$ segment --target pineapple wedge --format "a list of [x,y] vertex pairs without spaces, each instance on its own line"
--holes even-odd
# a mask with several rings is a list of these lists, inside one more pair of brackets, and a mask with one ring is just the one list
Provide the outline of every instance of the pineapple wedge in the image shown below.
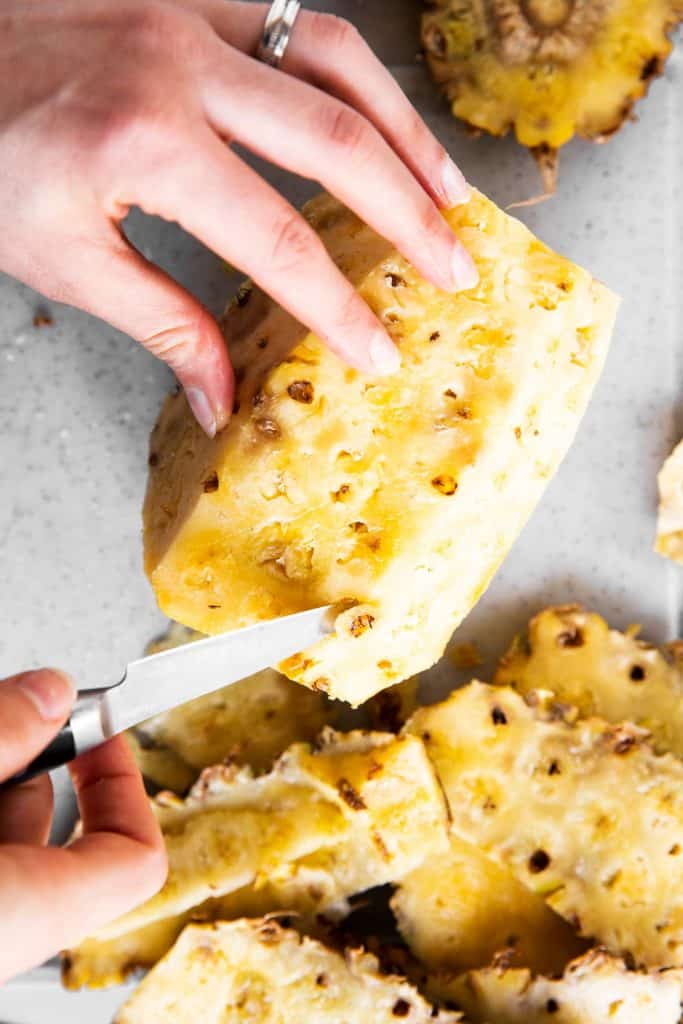
[[634,103],[645,94],[652,79],[661,73],[673,45],[666,36],[683,15],[683,0],[495,0],[487,5],[478,0],[430,0],[428,11],[423,15],[422,38],[430,70],[448,97],[454,114],[476,128],[500,137],[513,128],[520,143],[532,149],[539,160],[548,192],[554,188],[555,152],[576,134],[603,142],[627,120]]
[[597,715],[613,723],[629,721],[649,730],[654,748],[660,753],[671,752],[683,759],[683,644],[678,642],[658,648],[639,640],[634,629],[623,633],[609,628],[603,618],[576,605],[547,608],[530,621],[527,635],[514,641],[512,647],[499,663],[494,679],[495,684],[511,686],[524,696],[536,691],[551,691],[558,700],[576,707],[583,717]]
[[453,1024],[462,1018],[459,1013],[435,1010],[405,979],[381,973],[375,957],[358,949],[342,955],[294,931],[283,929],[274,920],[256,920],[187,927],[170,953],[150,973],[115,1017],[115,1024],[194,1024],[199,1019],[205,1024],[341,1024],[345,1022],[371,1022],[375,1024],[393,1024],[402,1017],[414,1024]]
[[683,565],[683,441],[681,441],[674,450],[664,464],[658,476],[658,483],[660,499],[658,514],[655,551]]
[[413,737],[358,732],[343,735],[327,730],[315,751],[303,744],[294,745],[280,758],[271,774],[254,779],[246,769],[207,769],[185,802],[163,794],[154,802],[166,840],[170,864],[169,878],[159,894],[64,955],[63,980],[68,988],[95,987],[119,981],[133,968],[152,964],[167,950],[189,919],[244,916],[286,909],[312,921],[319,911],[335,917],[346,912],[346,899],[357,892],[404,877],[428,856],[448,849],[444,801],[421,742]]
[[599,1024],[679,1024],[681,1009],[681,979],[679,971],[638,972],[628,969],[624,963],[597,949],[570,964],[560,978],[534,977],[529,970],[492,967],[474,971],[455,979],[442,976],[431,978],[427,986],[429,997],[452,1001],[465,1011],[472,1024]]
[[494,861],[479,849],[453,835],[448,852],[429,857],[401,881],[391,901],[399,930],[410,949],[428,971],[455,973],[487,965],[501,955],[507,965],[523,965],[538,973],[558,973],[587,946],[564,920],[549,909],[541,896],[532,892],[518,881],[507,867]]
[[630,724],[615,726],[596,718],[572,721],[571,709],[565,720],[557,703],[528,705],[514,690],[475,682],[440,704],[418,710],[405,729],[423,738],[447,797],[454,832],[494,856],[586,937],[593,938],[615,954],[631,956],[636,963],[650,966],[683,965],[683,763],[670,755],[656,756],[645,740],[647,733]]
[[439,658],[452,632],[482,594],[564,456],[601,370],[616,309],[616,298],[585,271],[548,250],[527,229],[478,193],[445,216],[477,262],[481,283],[466,293],[447,295],[424,281],[391,247],[338,202],[322,194],[305,211],[333,257],[385,324],[401,349],[403,368],[390,378],[368,378],[342,364],[323,344],[256,289],[245,291],[226,317],[225,330],[240,380],[238,412],[218,437],[210,441],[195,423],[182,393],[167,400],[151,439],[150,474],[144,510],[145,566],[161,608],[171,617],[205,633],[215,633],[325,603],[340,602],[335,634],[279,666],[288,677],[356,705],[380,690],[429,667]]

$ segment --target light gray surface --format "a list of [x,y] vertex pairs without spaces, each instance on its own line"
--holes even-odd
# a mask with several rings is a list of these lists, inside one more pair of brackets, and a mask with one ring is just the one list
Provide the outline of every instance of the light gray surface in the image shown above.
[[[656,82],[638,117],[604,148],[577,142],[563,150],[557,198],[518,214],[545,241],[595,272],[624,298],[606,371],[572,452],[486,596],[457,633],[457,641],[474,640],[486,653],[485,669],[534,610],[549,602],[584,601],[620,627],[637,620],[656,641],[674,636],[679,630],[681,570],[652,554],[657,468],[683,428],[675,419],[682,381],[680,333],[680,138],[680,66],[670,63],[666,81]],[[84,686],[109,681],[163,624],[141,570],[140,507],[145,483],[147,436],[171,377],[164,368],[113,329],[73,310],[55,306],[53,327],[33,329],[32,316],[40,300],[27,289],[0,276],[0,544],[2,563],[0,675],[34,664],[57,664],[72,671]],[[539,184],[531,159],[511,141],[471,140],[459,131],[418,65],[406,66],[416,47],[408,27],[415,23],[416,2],[387,5],[376,0],[340,0],[315,6],[346,12],[363,26],[471,180],[503,205],[536,193]],[[228,281],[217,260],[174,227],[133,215],[129,230],[146,254],[160,261],[218,312],[236,279]],[[116,995],[56,996],[24,987],[0,991],[0,1018],[16,1023],[108,1020]],[[298,201],[315,188],[271,169],[267,176]],[[430,675],[432,693],[449,685],[454,676],[446,661]]]

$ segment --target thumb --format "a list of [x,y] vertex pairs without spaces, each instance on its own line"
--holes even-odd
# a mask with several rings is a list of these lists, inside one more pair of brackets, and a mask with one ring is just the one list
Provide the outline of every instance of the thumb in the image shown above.
[[7,779],[23,768],[44,749],[67,718],[76,695],[75,685],[64,673],[55,670],[41,669],[20,674],[0,681],[0,781]]
[[212,436],[226,425],[231,415],[234,396],[234,376],[226,345],[217,323],[201,303],[168,275],[133,248],[113,224],[108,224],[103,237],[74,244],[74,249],[63,255],[61,274],[65,295],[64,300],[97,316],[133,337],[172,369],[184,389],[196,419],[207,434]]

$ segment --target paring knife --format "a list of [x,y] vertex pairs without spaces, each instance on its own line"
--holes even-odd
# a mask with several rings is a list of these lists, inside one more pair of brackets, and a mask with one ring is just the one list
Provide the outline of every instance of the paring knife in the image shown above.
[[328,605],[204,639],[134,661],[128,665],[122,679],[110,687],[80,691],[70,718],[47,748],[23,770],[0,786],[0,791],[67,763],[86,751],[154,715],[241,680],[255,672],[273,665],[317,642],[333,630],[333,606]]

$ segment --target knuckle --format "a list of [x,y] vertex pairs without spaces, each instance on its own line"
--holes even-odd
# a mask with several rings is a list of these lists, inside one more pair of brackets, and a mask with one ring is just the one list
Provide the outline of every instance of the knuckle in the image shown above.
[[352,23],[345,19],[334,15],[322,13],[310,13],[309,18],[309,28],[312,39],[315,43],[328,48],[343,50],[357,47],[362,41],[360,33]]
[[452,234],[450,229],[433,202],[425,198],[425,201],[421,204],[418,216],[418,226],[422,237],[429,240],[435,239],[442,240],[448,240],[450,246],[452,243]]
[[270,266],[277,273],[286,272],[319,257],[323,250],[322,244],[317,236],[298,213],[293,210],[285,213],[273,227],[273,236],[274,240],[270,260]]
[[369,309],[356,291],[350,288],[334,304],[336,329],[343,335],[364,326],[369,318]]
[[140,55],[144,59],[156,61],[160,57],[173,61],[174,71],[185,66],[188,60],[204,53],[210,33],[208,23],[190,9],[164,0],[147,0],[135,8],[123,21],[122,30],[127,51]]
[[324,138],[333,145],[344,149],[347,154],[351,153],[358,154],[369,148],[371,131],[369,125],[364,118],[349,107],[339,103],[330,103],[323,106],[322,121],[322,133]]
[[156,49],[168,42],[181,28],[183,24],[182,12],[179,8],[162,0],[146,0],[127,11],[122,31],[128,40],[137,47],[146,46]]
[[142,344],[150,353],[163,361],[175,371],[181,372],[195,362],[201,350],[202,342],[208,335],[209,327],[213,325],[209,314],[202,311],[192,311],[173,325],[143,339]]

